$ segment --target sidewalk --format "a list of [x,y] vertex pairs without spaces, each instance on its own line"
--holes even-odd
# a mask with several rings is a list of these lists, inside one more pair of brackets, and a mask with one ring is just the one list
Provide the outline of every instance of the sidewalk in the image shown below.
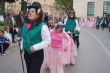
[[9,52],[6,56],[1,56],[0,54],[0,73],[23,73],[22,70],[22,66],[20,57],[19,52],[18,43],[16,43],[12,44],[8,49],[8,53]]

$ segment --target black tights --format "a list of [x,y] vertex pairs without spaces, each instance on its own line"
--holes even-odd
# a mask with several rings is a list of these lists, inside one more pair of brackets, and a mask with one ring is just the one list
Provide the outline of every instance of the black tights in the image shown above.
[[75,34],[73,34],[73,39],[76,44],[77,44],[77,48],[78,48],[80,44],[79,41],[79,36],[75,36]]
[[44,56],[44,54],[43,50],[40,50],[34,53],[30,54],[29,54],[25,52],[24,54],[24,58],[26,63],[27,69],[27,73],[40,73],[41,66],[43,62]]
[[0,53],[4,54],[7,49],[8,49],[9,45],[8,43],[1,43],[0,46]]

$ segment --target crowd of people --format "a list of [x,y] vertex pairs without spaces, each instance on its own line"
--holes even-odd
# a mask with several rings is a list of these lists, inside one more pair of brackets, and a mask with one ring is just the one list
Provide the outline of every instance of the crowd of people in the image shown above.
[[92,27],[96,27],[96,29],[100,29],[104,30],[106,27],[110,33],[110,17],[106,18],[108,17],[101,17],[101,19],[98,15],[95,19],[95,17],[81,18],[80,17],[78,18],[80,26]]

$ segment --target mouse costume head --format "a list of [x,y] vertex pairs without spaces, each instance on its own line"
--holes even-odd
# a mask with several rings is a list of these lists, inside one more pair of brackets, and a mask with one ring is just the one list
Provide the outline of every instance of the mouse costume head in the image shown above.
[[29,11],[28,9],[28,17],[30,21],[34,21],[41,22],[43,17],[43,12],[41,8],[41,4],[38,2],[33,2],[33,4],[29,6],[28,7]]
[[70,9],[68,13],[68,17],[71,19],[75,19],[75,13],[74,9]]

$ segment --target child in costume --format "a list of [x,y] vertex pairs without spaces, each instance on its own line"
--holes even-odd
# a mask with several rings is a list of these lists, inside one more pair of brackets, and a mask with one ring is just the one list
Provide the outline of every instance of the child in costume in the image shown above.
[[63,38],[67,39],[69,42],[68,36],[66,36],[66,32],[63,31],[64,25],[62,22],[58,22],[55,28],[55,30],[54,28],[51,32],[51,43],[50,48],[49,52],[50,50],[49,54],[50,52],[49,59],[49,63],[50,73],[64,73],[62,60],[64,52],[65,50],[66,52],[66,48],[63,47]]

